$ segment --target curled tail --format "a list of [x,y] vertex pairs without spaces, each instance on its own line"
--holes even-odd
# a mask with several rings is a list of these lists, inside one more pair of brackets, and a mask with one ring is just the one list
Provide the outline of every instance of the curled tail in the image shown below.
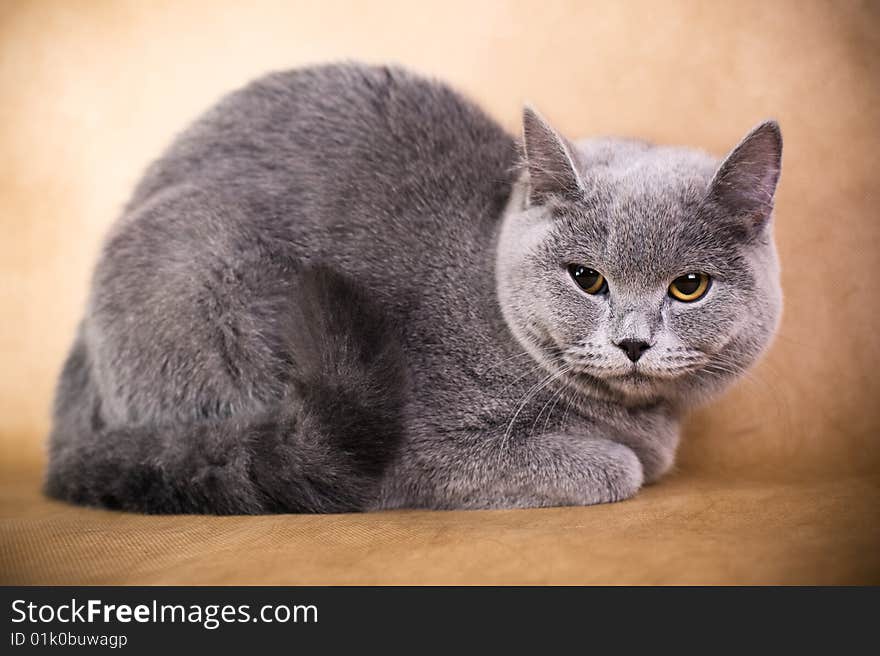
[[284,320],[291,365],[290,392],[271,410],[182,424],[127,426],[106,426],[101,411],[101,401],[84,340],[79,337],[63,369],[56,399],[45,492],[52,497],[86,505],[150,513],[251,514],[273,512],[346,512],[366,509],[377,493],[380,480],[403,434],[401,411],[405,386],[403,357],[393,331],[362,293],[339,276],[320,269],[299,274],[295,306]]

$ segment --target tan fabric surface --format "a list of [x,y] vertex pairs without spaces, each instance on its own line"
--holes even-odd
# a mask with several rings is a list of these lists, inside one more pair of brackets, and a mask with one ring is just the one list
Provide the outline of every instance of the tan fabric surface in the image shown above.
[[[0,468],[0,582],[735,582],[878,582],[880,446],[878,300],[880,121],[880,4],[865,2],[401,2],[241,3],[221,2],[3,2],[0,6]],[[730,394],[694,416],[688,427],[678,475],[628,502],[608,507],[502,513],[397,513],[360,517],[146,518],[70,508],[40,499],[37,489],[52,386],[82,308],[90,270],[104,233],[145,165],[177,131],[224,92],[268,70],[345,57],[401,63],[448,80],[480,102],[514,131],[522,101],[532,101],[570,137],[609,133],[696,145],[721,154],[764,116],[779,118],[786,140],[777,224],[787,305],[781,333],[767,360]]]
[[34,490],[34,477],[8,480],[0,488],[0,582],[26,584],[723,584],[880,584],[880,525],[867,500],[880,494],[880,478],[852,477],[803,481],[757,481],[679,476],[646,490],[634,500],[606,506],[515,511],[395,512],[329,516],[196,517],[149,517],[69,507],[42,499]]

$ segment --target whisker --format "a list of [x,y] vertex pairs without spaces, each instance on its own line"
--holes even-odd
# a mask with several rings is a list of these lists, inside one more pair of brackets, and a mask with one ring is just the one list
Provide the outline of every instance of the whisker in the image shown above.
[[555,372],[544,378],[530,388],[518,402],[518,406],[509,423],[502,438],[499,449],[503,452],[509,441],[516,420],[531,398],[547,386],[567,372],[564,368],[561,372]]
[[493,365],[481,373],[484,375],[498,369],[502,365],[511,361],[521,359],[525,357],[531,357],[530,353],[526,351],[502,359],[498,361]]
[[505,392],[515,385],[516,383],[529,376],[535,373],[544,367],[543,363],[538,362],[534,362],[532,366],[528,368],[525,372],[516,378],[506,384],[502,390],[502,392]]
[[[560,391],[566,389],[563,385],[560,390],[556,390],[542,407],[536,418],[530,431],[529,435],[532,436],[539,420],[545,409],[549,406],[551,401],[555,398],[557,398]],[[572,370],[569,368],[564,368],[560,370],[558,378],[568,374]],[[546,421],[545,419],[545,427],[549,417],[549,413]]]
[[561,386],[551,407],[544,422],[543,431],[545,433],[547,432],[548,426],[553,413],[560,399],[562,399],[566,394],[568,390],[566,385]]

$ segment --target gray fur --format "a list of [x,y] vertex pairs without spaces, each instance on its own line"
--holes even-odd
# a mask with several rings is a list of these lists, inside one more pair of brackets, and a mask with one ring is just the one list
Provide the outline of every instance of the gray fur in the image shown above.
[[[83,322],[58,386],[47,483],[50,495],[86,504],[150,512],[327,512],[400,507],[487,508],[588,504],[627,499],[673,464],[682,413],[720,391],[757,359],[775,333],[781,302],[770,212],[782,155],[778,126],[761,124],[723,163],[697,151],[612,139],[567,142],[532,110],[526,110],[521,145],[470,102],[440,84],[392,68],[333,65],[270,75],[225,98],[183,134],[148,171],[104,245]],[[714,281],[705,298],[687,305],[671,299],[665,291],[673,277],[692,271],[709,272]],[[606,275],[608,294],[586,295],[566,271],[571,263],[590,266]],[[635,364],[614,343],[636,338],[652,345]]]

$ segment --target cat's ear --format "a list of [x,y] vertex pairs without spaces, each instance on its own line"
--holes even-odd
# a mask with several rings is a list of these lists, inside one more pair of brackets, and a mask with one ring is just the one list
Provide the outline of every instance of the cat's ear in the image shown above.
[[523,141],[525,165],[529,175],[529,185],[528,200],[530,204],[540,204],[552,196],[558,196],[574,199],[581,198],[583,191],[583,184],[578,168],[575,150],[567,140],[559,134],[530,106],[526,106],[523,111]]
[[781,132],[777,121],[769,120],[757,126],[736,146],[721,164],[710,185],[709,196],[712,201],[718,204],[732,217],[744,222],[749,231],[761,229],[769,220],[773,207],[775,193],[781,169],[782,143]]

